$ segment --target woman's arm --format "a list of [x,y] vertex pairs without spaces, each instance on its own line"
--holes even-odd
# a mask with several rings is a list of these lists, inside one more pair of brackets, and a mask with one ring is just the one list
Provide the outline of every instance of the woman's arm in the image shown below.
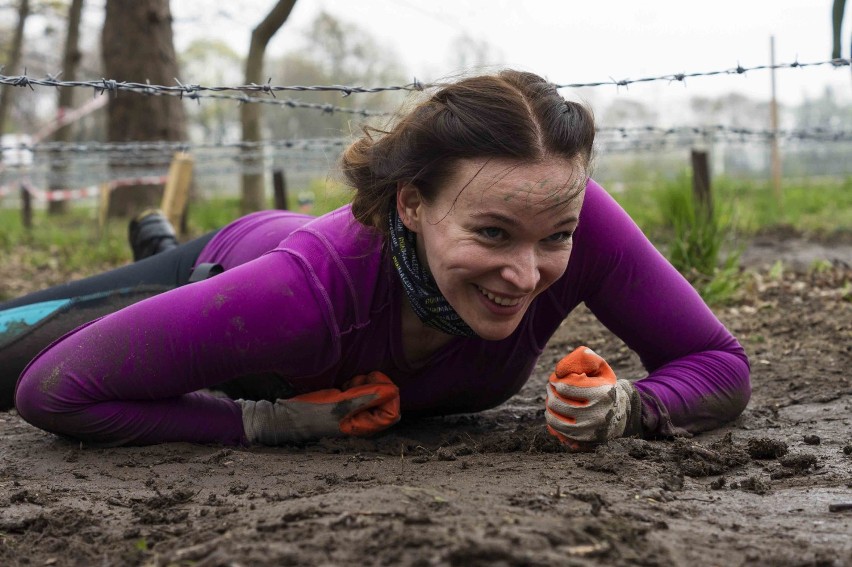
[[694,433],[714,428],[734,419],[743,411],[750,397],[749,364],[744,349],[709,309],[694,289],[653,246],[618,204],[595,183],[590,182],[575,242],[575,256],[569,265],[569,281],[580,282],[580,297],[601,322],[638,354],[649,375],[633,383],[643,400],[642,421],[644,433],[648,435],[671,435],[685,432]]
[[76,329],[53,343],[31,362],[22,375],[15,394],[18,411],[28,421],[44,429],[88,441],[111,444],[143,444],[170,441],[213,442],[229,444],[245,443],[240,407],[231,400],[197,392],[230,379],[262,373],[307,375],[335,360],[335,325],[329,304],[312,272],[296,255],[276,251],[203,282],[187,285],[141,302]]

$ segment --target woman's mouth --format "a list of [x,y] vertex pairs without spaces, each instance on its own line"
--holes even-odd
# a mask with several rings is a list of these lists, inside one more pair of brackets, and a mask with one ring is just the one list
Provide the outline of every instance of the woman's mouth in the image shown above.
[[523,298],[513,298],[501,296],[488,291],[478,285],[477,288],[481,294],[497,305],[504,307],[513,307],[519,305]]

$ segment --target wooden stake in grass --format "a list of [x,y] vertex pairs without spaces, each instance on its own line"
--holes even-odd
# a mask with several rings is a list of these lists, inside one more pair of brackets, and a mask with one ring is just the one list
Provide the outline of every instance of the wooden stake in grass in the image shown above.
[[112,189],[112,185],[108,182],[100,184],[99,189],[98,225],[102,235],[105,227],[108,216],[110,196]]
[[27,185],[21,182],[20,189],[21,209],[23,226],[28,230],[32,228],[32,195]]
[[171,163],[162,200],[161,207],[165,215],[173,226],[181,226],[181,219],[187,204],[192,175],[194,161],[190,154],[182,152],[177,152]]
[[281,210],[288,210],[288,204],[286,180],[283,170],[279,169],[273,170],[274,208]]
[[692,150],[691,154],[691,158],[693,173],[693,193],[695,201],[696,211],[709,219],[713,216],[712,198],[709,167],[708,160],[708,155],[706,151]]

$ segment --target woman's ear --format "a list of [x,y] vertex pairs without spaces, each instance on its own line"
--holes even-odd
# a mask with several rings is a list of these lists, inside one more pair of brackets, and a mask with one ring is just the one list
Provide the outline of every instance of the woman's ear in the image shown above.
[[397,211],[404,225],[410,230],[418,233],[423,214],[423,200],[418,188],[407,182],[399,181],[397,188]]

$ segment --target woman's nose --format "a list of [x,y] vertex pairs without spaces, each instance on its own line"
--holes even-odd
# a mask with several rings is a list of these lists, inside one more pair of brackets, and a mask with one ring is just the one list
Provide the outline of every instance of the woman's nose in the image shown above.
[[519,291],[523,293],[530,293],[535,290],[540,280],[540,274],[538,266],[538,259],[535,250],[531,249],[523,249],[519,250],[514,250],[508,254],[505,264],[501,271],[501,275],[505,280],[509,282]]

